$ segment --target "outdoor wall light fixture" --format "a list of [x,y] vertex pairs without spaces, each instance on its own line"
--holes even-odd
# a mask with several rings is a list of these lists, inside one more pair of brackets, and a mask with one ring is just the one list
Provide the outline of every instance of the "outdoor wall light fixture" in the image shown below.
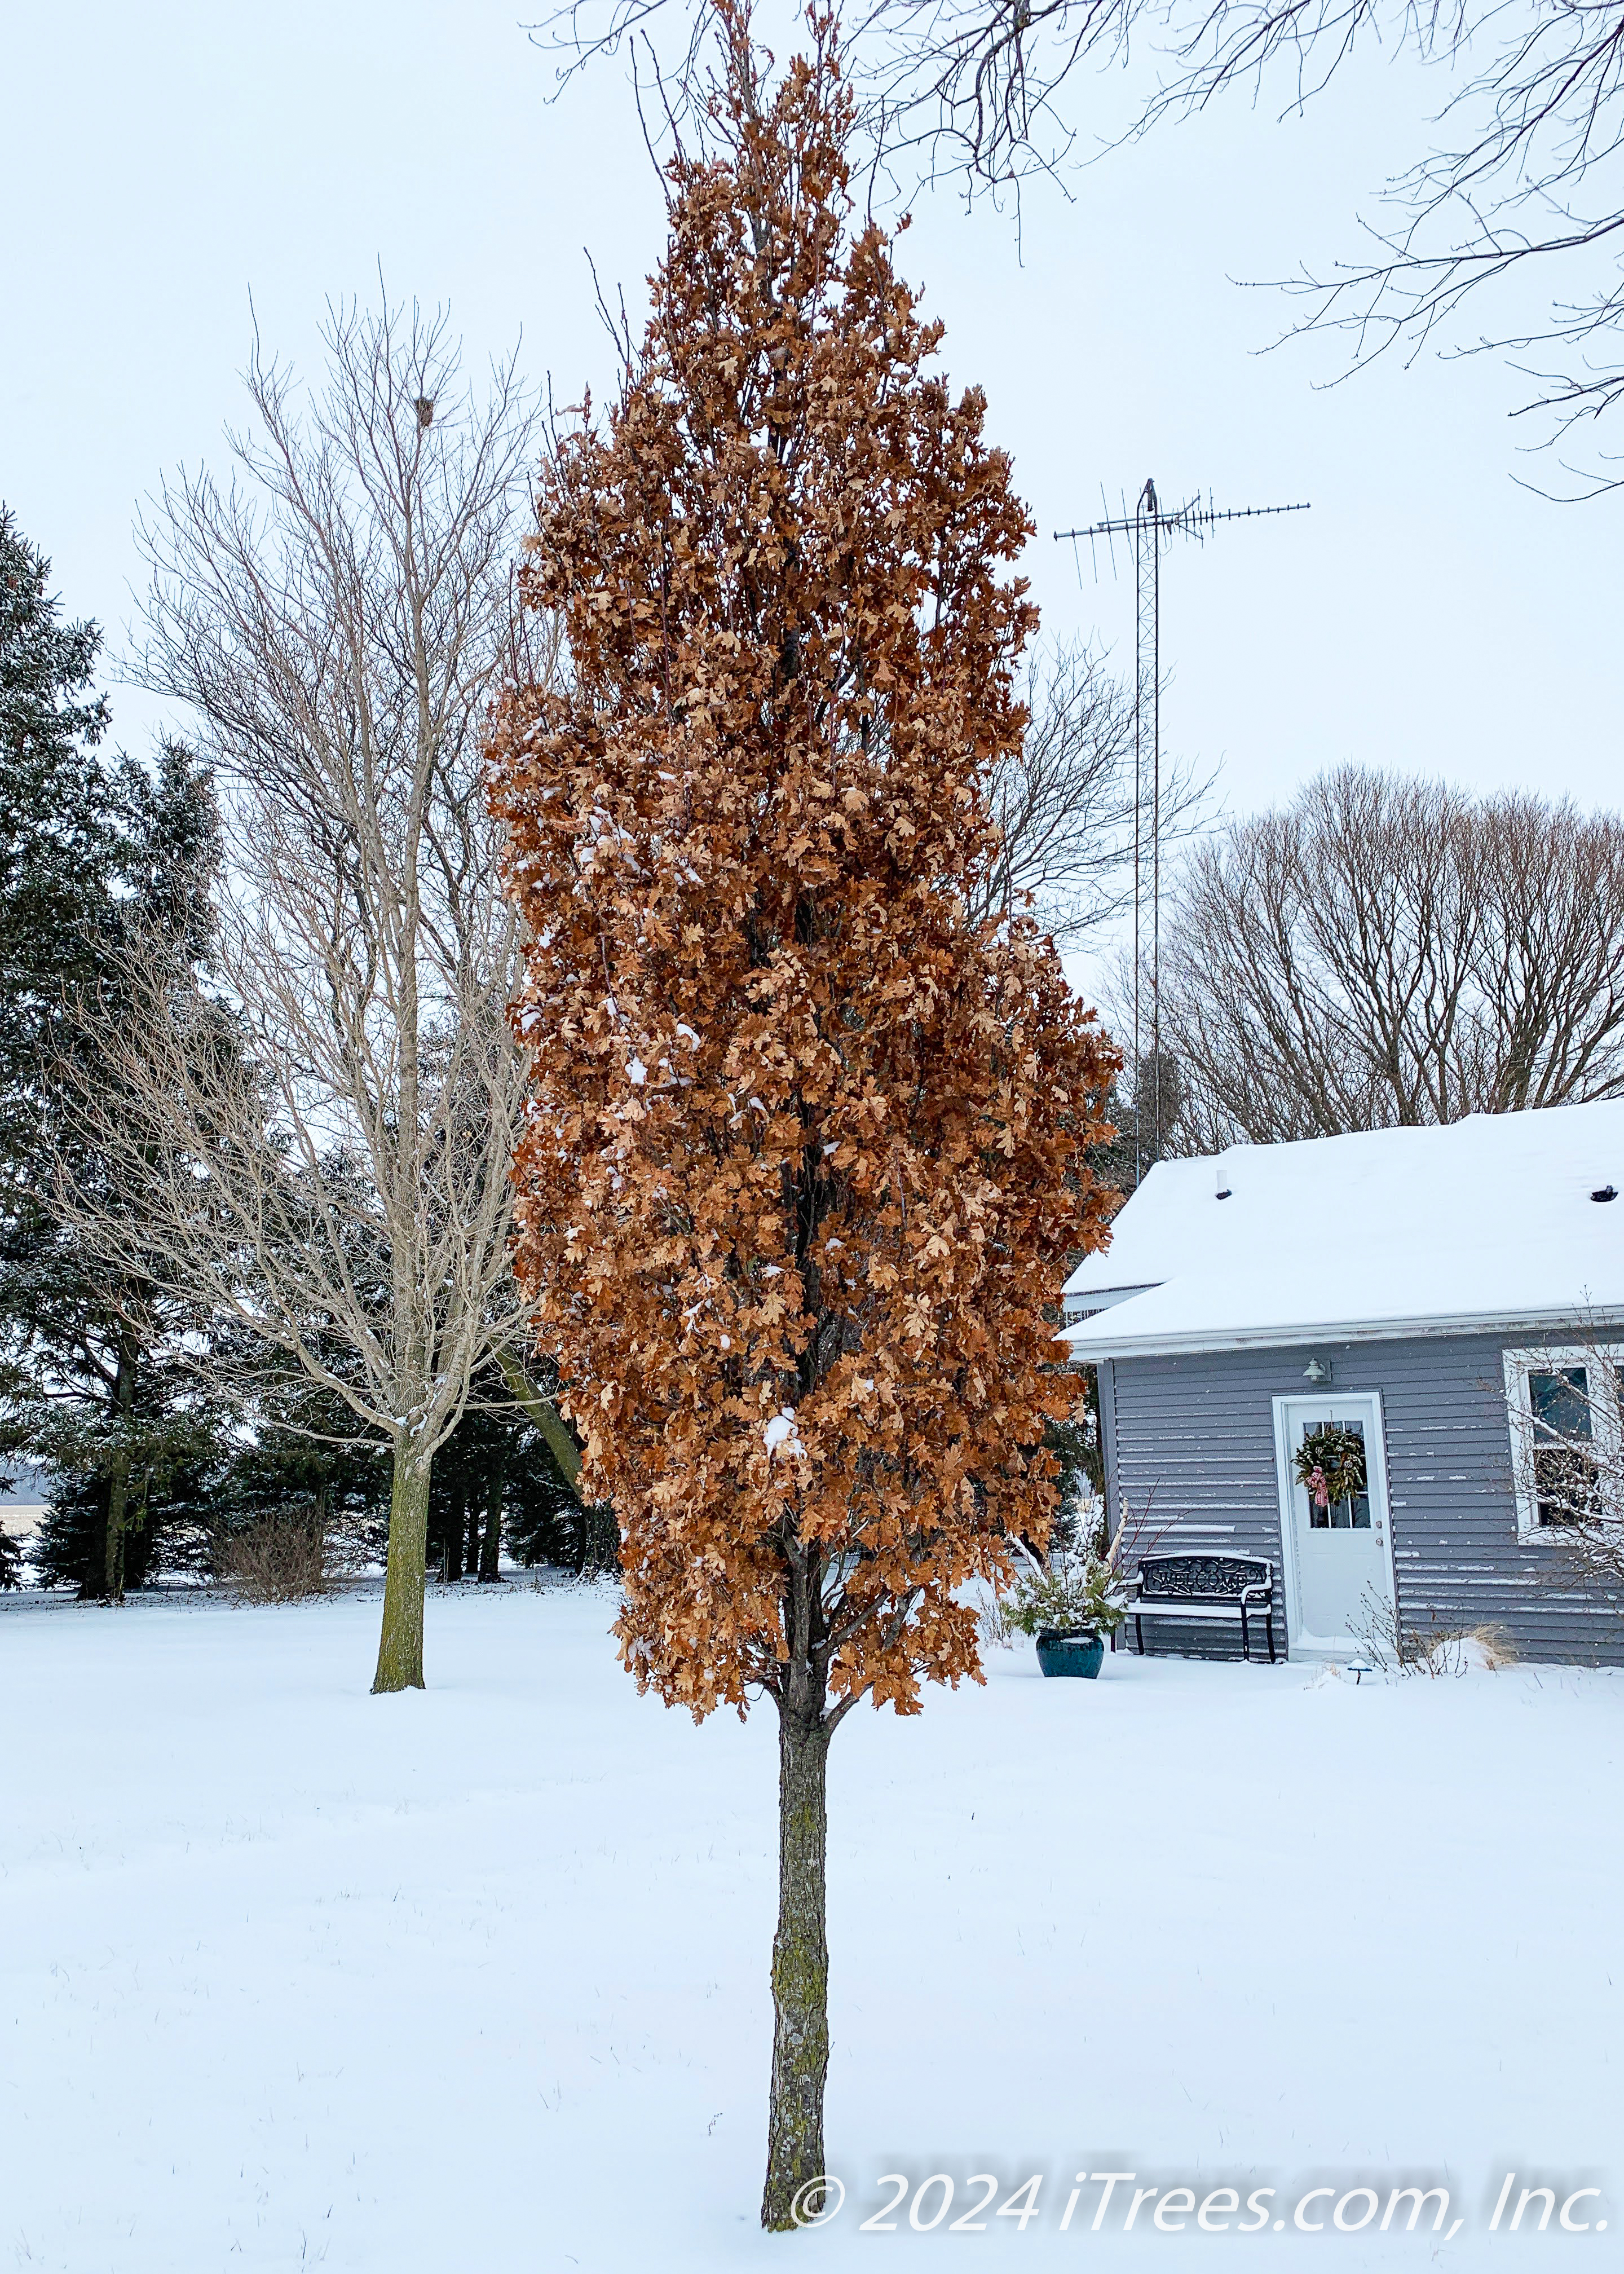
[[1328,1384],[1332,1379],[1332,1367],[1316,1357],[1312,1358],[1304,1373],[1304,1380],[1316,1385]]

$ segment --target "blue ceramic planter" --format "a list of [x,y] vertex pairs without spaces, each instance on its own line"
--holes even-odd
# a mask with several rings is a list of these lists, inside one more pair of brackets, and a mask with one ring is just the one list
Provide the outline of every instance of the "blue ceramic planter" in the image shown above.
[[1097,1632],[1090,1630],[1042,1630],[1036,1638],[1037,1655],[1043,1676],[1071,1676],[1094,1680],[1099,1675],[1104,1656],[1104,1641]]

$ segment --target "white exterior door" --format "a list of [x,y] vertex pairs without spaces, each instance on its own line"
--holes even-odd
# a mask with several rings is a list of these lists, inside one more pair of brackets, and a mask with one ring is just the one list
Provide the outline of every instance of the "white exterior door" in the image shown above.
[[[1378,1397],[1321,1395],[1274,1400],[1289,1627],[1291,1643],[1350,1653],[1390,1617],[1394,1600],[1389,1518],[1380,1404]],[[1367,1490],[1355,1498],[1320,1508],[1296,1476],[1295,1456],[1305,1437],[1331,1424],[1365,1438]]]

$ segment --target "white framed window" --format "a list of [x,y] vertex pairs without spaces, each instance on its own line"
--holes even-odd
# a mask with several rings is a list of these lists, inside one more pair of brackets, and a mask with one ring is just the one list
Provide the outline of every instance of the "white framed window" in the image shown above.
[[1505,1387],[1510,1427],[1519,1540],[1526,1542],[1571,1538],[1577,1520],[1586,1517],[1618,1518],[1624,1472],[1624,1344],[1598,1343],[1504,1351]]

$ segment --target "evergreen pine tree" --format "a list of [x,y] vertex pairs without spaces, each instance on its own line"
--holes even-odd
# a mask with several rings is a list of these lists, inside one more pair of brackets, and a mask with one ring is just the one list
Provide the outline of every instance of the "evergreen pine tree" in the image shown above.
[[0,1026],[8,1107],[15,1108],[15,1071],[30,1064],[27,1039],[57,999],[64,953],[71,969],[78,968],[73,945],[85,899],[106,871],[110,841],[105,821],[105,784],[94,752],[109,722],[106,700],[88,694],[101,636],[94,622],[63,622],[58,602],[46,592],[50,564],[22,537],[9,509],[0,504],[0,997],[7,1013]]
[[619,1537],[606,1512],[583,1508],[538,1425],[507,1396],[500,1373],[492,1367],[476,1382],[470,1407],[436,1460],[430,1506],[430,1553],[448,1581],[466,1576],[489,1585],[497,1579],[502,1546],[525,1565],[554,1564],[581,1571],[606,1568],[614,1560]]
[[160,1566],[204,1569],[211,1553],[207,1489],[234,1418],[226,1393],[200,1388],[194,1338],[209,1322],[183,1314],[143,1273],[115,1269],[51,1196],[57,1181],[139,1212],[139,1193],[107,1193],[108,1170],[81,1131],[75,1095],[85,1081],[110,1080],[97,1040],[127,994],[132,949],[159,958],[180,990],[193,989],[209,943],[209,889],[219,852],[209,776],[185,749],[166,742],[150,772],[124,760],[99,784],[104,860],[77,918],[79,948],[74,975],[34,1062],[35,1120],[25,1163],[32,1205],[19,1213],[2,1290],[12,1362],[7,1438],[57,1477],[36,1561],[47,1584],[76,1583],[82,1595],[116,1600]]
[[[30,1432],[19,1425],[17,1405],[31,1382],[26,1360],[36,1297],[49,1283],[39,1269],[48,1227],[41,1180],[39,1066],[59,1038],[65,1004],[90,974],[86,920],[110,871],[114,847],[104,775],[95,753],[109,724],[106,701],[90,691],[101,634],[90,621],[65,621],[48,589],[50,564],[22,535],[10,509],[0,505],[0,1394],[6,1415],[0,1426],[0,1460],[24,1450]],[[0,1584],[15,1585],[19,1570],[14,1542],[0,1549]]]
[[101,757],[109,706],[91,688],[101,637],[94,623],[65,621],[48,589],[49,564],[0,507],[0,1461],[21,1454],[49,1467],[57,1482],[37,1555],[42,1576],[114,1597],[148,1570],[162,1529],[185,1533],[192,1561],[204,1552],[199,1480],[214,1454],[221,1419],[177,1360],[173,1310],[132,1275],[111,1274],[53,1203],[59,1175],[87,1189],[102,1172],[78,1133],[68,1068],[95,1058],[94,1028],[84,1015],[117,1019],[132,940],[155,941],[178,973],[192,974],[207,950],[209,887],[217,857],[217,825],[208,775],[182,747],[165,744],[151,769]]
[[38,1068],[59,1037],[66,1003],[92,974],[86,922],[112,874],[116,851],[106,775],[94,753],[109,725],[106,701],[89,693],[101,635],[89,621],[64,622],[47,588],[50,564],[22,537],[9,509],[0,505],[0,1311],[9,1321],[17,1313],[16,1269],[31,1253],[40,1226]]

